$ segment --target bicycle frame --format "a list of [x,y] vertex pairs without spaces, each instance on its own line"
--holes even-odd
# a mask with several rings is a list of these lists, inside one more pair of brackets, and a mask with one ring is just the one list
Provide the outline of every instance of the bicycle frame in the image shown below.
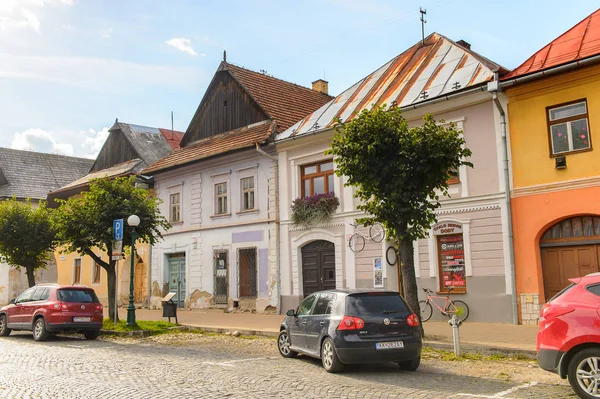
[[[439,310],[441,314],[445,315],[449,313],[457,313],[458,310],[450,298],[448,294],[444,296],[438,295],[431,295],[429,294],[425,297],[427,298],[427,302],[435,306]],[[443,308],[439,306],[435,299],[444,299]]]

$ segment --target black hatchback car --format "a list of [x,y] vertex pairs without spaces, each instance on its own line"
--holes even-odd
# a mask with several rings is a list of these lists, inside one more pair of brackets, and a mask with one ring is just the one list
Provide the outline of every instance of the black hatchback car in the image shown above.
[[417,315],[413,313],[398,292],[388,291],[346,290],[331,290],[313,293],[304,299],[297,309],[289,310],[281,326],[278,341],[278,348],[281,355],[287,358],[296,357],[299,353],[321,359],[324,369],[329,372],[337,372],[342,370],[345,364],[389,362],[395,362],[404,370],[414,371],[419,367],[422,347],[422,336]]

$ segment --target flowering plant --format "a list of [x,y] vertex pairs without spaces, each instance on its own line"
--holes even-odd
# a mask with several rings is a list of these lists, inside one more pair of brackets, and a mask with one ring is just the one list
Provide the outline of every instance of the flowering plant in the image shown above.
[[296,198],[293,202],[291,208],[292,212],[291,219],[294,225],[310,226],[319,223],[325,222],[331,219],[331,215],[340,204],[339,200],[332,192],[324,194],[318,194],[311,196]]

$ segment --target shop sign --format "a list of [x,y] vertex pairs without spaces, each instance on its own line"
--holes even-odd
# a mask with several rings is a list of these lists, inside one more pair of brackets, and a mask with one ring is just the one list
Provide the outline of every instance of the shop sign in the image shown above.
[[451,222],[446,222],[438,224],[437,225],[433,227],[433,234],[437,236],[438,235],[453,234],[460,234],[463,232],[462,227],[462,225],[457,223]]
[[463,238],[462,234],[456,234],[452,235],[445,235],[438,238],[439,242],[439,246],[442,276],[443,281],[442,282],[443,287],[466,287],[465,269],[464,246]]

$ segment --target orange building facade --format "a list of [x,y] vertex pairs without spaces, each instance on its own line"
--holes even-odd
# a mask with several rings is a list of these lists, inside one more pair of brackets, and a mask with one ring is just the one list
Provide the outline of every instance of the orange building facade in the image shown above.
[[600,47],[592,43],[600,38],[600,9],[545,47],[502,80],[508,99],[512,170],[512,212],[517,293],[519,300],[520,321],[524,324],[536,324],[542,304],[569,285],[569,279],[600,271]]

